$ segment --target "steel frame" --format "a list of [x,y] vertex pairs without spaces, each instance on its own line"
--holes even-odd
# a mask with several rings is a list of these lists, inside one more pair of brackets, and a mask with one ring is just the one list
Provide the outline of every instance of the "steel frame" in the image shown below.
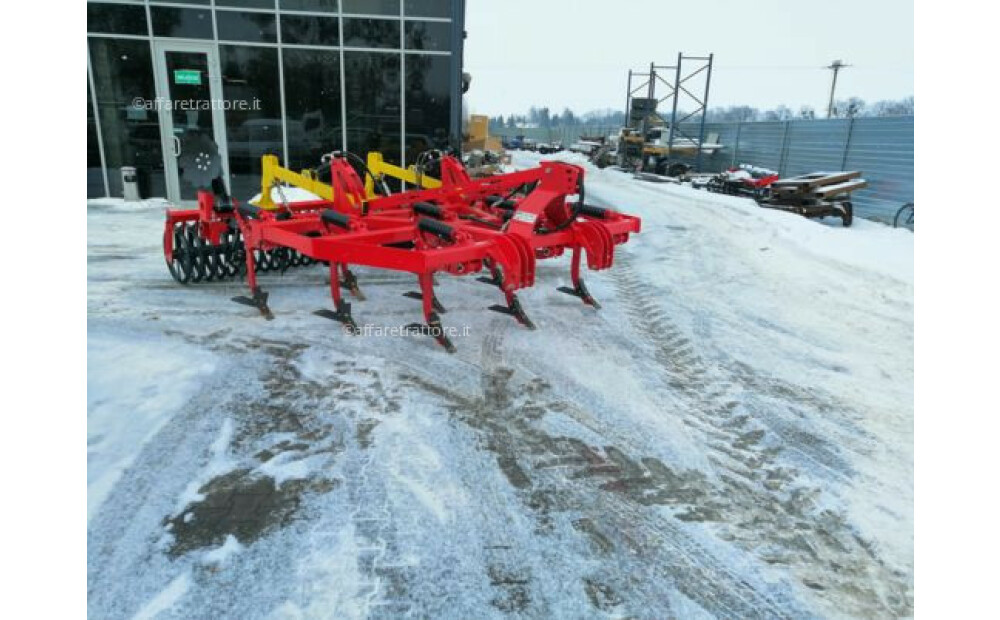
[[[529,328],[535,328],[516,297],[516,291],[534,285],[536,260],[557,257],[570,250],[572,287],[559,289],[580,298],[586,304],[599,307],[584,284],[580,271],[584,250],[589,270],[610,268],[616,247],[642,228],[640,218],[584,204],[583,168],[562,162],[543,161],[538,168],[472,180],[456,158],[442,155],[436,160],[440,179],[431,178],[412,166],[407,170],[384,162],[379,154],[370,154],[364,183],[343,153],[334,153],[329,160],[331,182],[325,191],[314,175],[292,173],[273,162],[265,163],[264,193],[258,205],[217,205],[211,193],[201,192],[197,210],[168,211],[163,243],[166,260],[174,273],[178,225],[196,226],[203,242],[217,247],[236,228],[242,241],[242,251],[234,250],[227,267],[237,258],[243,261],[251,296],[234,299],[257,308],[266,318],[273,318],[257,276],[265,257],[278,252],[328,264],[334,311],[322,310],[316,314],[342,322],[353,332],[357,327],[341,289],[346,286],[356,298],[362,298],[351,264],[414,273],[418,279],[425,323],[408,326],[432,336],[450,352],[455,349],[442,328],[439,313],[444,310],[434,293],[433,274],[469,275],[488,270],[491,276],[479,279],[498,286],[507,304],[490,308],[510,315]],[[322,198],[278,205],[267,199],[273,183],[282,181],[305,187]],[[386,197],[374,194],[374,177],[389,176],[423,187]]]
[[[630,117],[631,101],[636,92],[645,87],[647,91],[647,98],[657,100],[657,110],[662,102],[669,102],[671,110],[669,123],[668,152],[672,152],[676,133],[693,141],[694,137],[684,132],[678,125],[700,113],[697,156],[695,168],[701,172],[702,154],[701,145],[704,141],[705,125],[714,55],[710,54],[706,57],[686,56],[682,53],[678,53],[676,65],[657,65],[651,62],[647,74],[629,70],[628,77],[625,113],[627,121]],[[700,97],[691,92],[685,85],[691,80],[704,72],[705,76],[703,93]],[[683,94],[695,102],[696,107],[678,119],[678,103]],[[648,120],[653,115],[666,124],[664,117],[655,112],[644,117],[639,128],[643,136],[648,129]],[[670,90],[665,96],[657,98],[656,93],[657,81]],[[659,75],[660,70],[672,71],[674,75],[672,84]],[[689,73],[684,73],[685,60],[690,67],[693,62],[696,67]],[[633,89],[633,78],[644,77],[647,78]]]

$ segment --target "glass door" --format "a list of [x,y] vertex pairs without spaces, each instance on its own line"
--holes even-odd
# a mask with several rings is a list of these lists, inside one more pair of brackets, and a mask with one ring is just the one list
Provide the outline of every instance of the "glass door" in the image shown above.
[[224,109],[222,98],[221,75],[214,44],[156,42],[157,105],[163,143],[168,199],[178,203],[196,202],[198,190],[204,189],[228,193],[228,161],[225,136]]

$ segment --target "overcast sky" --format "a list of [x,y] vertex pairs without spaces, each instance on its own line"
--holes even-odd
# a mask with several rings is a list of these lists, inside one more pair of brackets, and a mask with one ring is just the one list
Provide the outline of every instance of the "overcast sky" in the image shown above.
[[825,114],[832,72],[822,68],[838,58],[853,66],[839,73],[837,99],[858,96],[869,102],[913,95],[913,1],[887,0],[838,0],[831,2],[780,0],[467,0],[465,68],[473,77],[467,100],[470,112],[493,115],[526,112],[531,105],[546,106],[558,113],[566,106],[578,113],[604,108],[624,109],[628,69],[647,71],[650,61],[663,65],[675,64],[677,52],[700,57],[715,53],[709,107],[745,104],[764,109],[784,104],[796,111],[806,104]]

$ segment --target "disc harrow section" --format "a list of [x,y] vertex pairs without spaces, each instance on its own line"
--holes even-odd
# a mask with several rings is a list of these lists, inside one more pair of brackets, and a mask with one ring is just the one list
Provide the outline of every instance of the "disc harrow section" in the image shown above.
[[[488,274],[477,279],[497,288],[504,301],[488,308],[508,315],[528,329],[537,328],[515,293],[535,283],[536,262],[571,253],[569,292],[596,309],[600,306],[585,287],[580,268],[585,254],[588,269],[599,270],[612,267],[615,248],[641,229],[639,218],[586,204],[582,168],[561,162],[542,161],[539,168],[472,180],[456,158],[438,153],[420,159],[422,169],[400,169],[384,162],[379,154],[369,154],[368,164],[350,153],[333,153],[323,159],[323,170],[296,174],[278,167],[275,161],[265,162],[265,189],[280,181],[305,186],[324,198],[308,201],[235,205],[230,202],[218,203],[210,193],[200,193],[198,210],[168,212],[164,240],[165,257],[171,273],[181,284],[244,276],[251,293],[233,300],[257,309],[267,318],[273,318],[266,293],[259,285],[258,274],[321,262],[328,266],[333,309],[317,310],[316,315],[340,322],[353,334],[359,331],[344,291],[360,302],[364,297],[352,264],[414,274],[421,290],[406,295],[421,301],[424,321],[407,326],[413,333],[429,335],[450,353],[456,349],[440,319],[446,308],[434,291],[436,274],[464,275]],[[416,185],[416,189],[388,196],[383,177],[391,176]],[[321,185],[320,178],[330,179],[330,186]],[[429,168],[440,178],[426,176]]]

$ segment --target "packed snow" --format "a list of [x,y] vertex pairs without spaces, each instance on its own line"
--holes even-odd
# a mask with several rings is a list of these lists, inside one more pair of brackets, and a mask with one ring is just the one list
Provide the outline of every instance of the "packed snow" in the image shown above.
[[643,217],[643,231],[617,250],[613,268],[584,275],[601,311],[555,290],[568,282],[568,259],[539,261],[536,286],[518,294],[537,331],[487,309],[500,294],[471,277],[437,277],[445,325],[460,328],[453,356],[429,339],[388,330],[420,319],[419,303],[402,295],[417,288],[413,275],[356,268],[366,301],[352,301],[357,322],[387,330],[353,337],[312,311],[329,307],[327,271],[318,265],[260,277],[276,319],[270,322],[229,298],[246,292],[241,280],[180,286],[171,279],[162,258],[163,202],[90,201],[88,214],[88,615],[103,618],[608,618],[899,617],[913,614],[913,234],[860,219],[851,228],[760,208],[748,199],[712,194],[681,185],[646,183],[614,169],[597,170],[576,154],[515,154],[514,165],[526,168],[553,157],[585,166],[587,201]]

